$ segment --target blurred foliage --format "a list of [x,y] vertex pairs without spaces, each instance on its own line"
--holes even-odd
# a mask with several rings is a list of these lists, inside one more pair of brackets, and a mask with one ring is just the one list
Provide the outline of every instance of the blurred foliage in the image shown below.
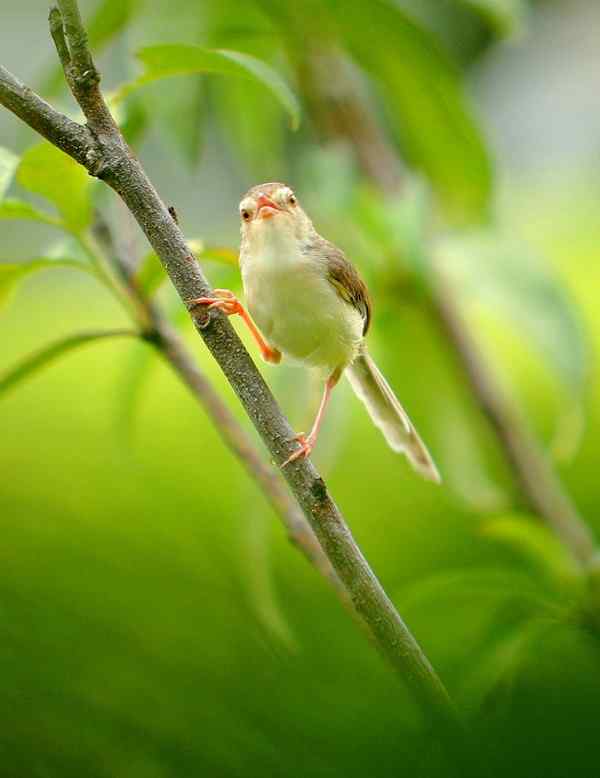
[[[238,288],[236,194],[257,180],[291,180],[318,228],[356,260],[374,295],[375,314],[370,346],[438,460],[447,483],[439,490],[419,480],[385,445],[345,386],[340,386],[315,455],[361,546],[473,729],[473,740],[493,774],[519,776],[594,775],[600,691],[598,572],[586,576],[539,518],[527,514],[494,438],[427,310],[432,281],[442,272],[491,368],[531,420],[549,453],[569,463],[562,474],[597,533],[599,414],[594,360],[600,348],[597,259],[600,224],[597,191],[581,184],[510,180],[501,199],[489,141],[470,98],[473,74],[509,40],[525,41],[539,13],[527,0],[458,0],[273,3],[103,0],[83,8],[120,124],[161,190],[172,198],[191,245],[215,286]],[[452,776],[457,774],[403,687],[381,662],[324,583],[288,543],[275,516],[193,399],[147,342],[103,337],[102,332],[138,325],[92,226],[99,211],[141,289],[164,307],[225,399],[246,424],[229,387],[201,346],[159,263],[109,194],[64,154],[38,141],[23,148],[0,148],[0,463],[2,676],[4,681],[0,776],[160,778],[171,776]],[[400,192],[383,195],[365,177],[348,142],[323,140],[314,77],[330,97],[359,99],[404,166]],[[300,372],[264,365],[264,373],[297,427],[302,428],[318,400]],[[52,59],[39,77],[45,93],[60,103],[65,87]],[[341,88],[332,62],[349,81]],[[135,51],[144,71],[136,76]]]
[[67,155],[48,143],[43,143],[28,150],[21,159],[16,173],[18,183],[28,191],[42,196],[54,205],[62,218],[62,223],[67,230],[77,233],[81,232],[91,224],[92,212],[89,190],[92,180],[85,170]]
[[223,75],[253,77],[269,89],[291,116],[292,128],[297,128],[299,121],[299,105],[294,95],[281,77],[272,69],[256,58],[239,52],[223,50],[210,50],[195,46],[179,44],[145,47],[137,52],[137,57],[145,67],[144,73],[134,81],[121,87],[112,97],[112,102],[116,104],[140,87],[163,78],[201,73],[214,73]]

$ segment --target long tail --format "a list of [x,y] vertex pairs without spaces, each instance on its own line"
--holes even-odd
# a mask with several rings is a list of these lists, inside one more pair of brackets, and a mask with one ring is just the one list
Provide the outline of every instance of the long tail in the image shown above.
[[380,428],[390,447],[395,451],[404,453],[415,470],[427,479],[440,483],[440,475],[428,451],[391,388],[367,352],[365,349],[345,371],[353,389],[366,407],[375,425]]

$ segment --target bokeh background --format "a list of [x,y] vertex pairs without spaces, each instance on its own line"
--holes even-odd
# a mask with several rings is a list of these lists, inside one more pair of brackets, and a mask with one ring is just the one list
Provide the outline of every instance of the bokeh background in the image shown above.
[[[592,0],[418,0],[284,3],[104,0],[81,4],[109,93],[145,70],[155,78],[116,106],[120,122],[163,198],[176,207],[185,234],[209,247],[238,247],[238,197],[253,183],[281,179],[293,186],[319,229],[342,246],[368,280],[376,303],[371,349],[435,455],[445,480],[441,489],[421,481],[387,447],[346,385],[339,387],[314,456],[371,564],[438,671],[471,729],[473,746],[496,775],[597,776],[600,658],[595,573],[583,574],[569,552],[530,510],[429,299],[432,284],[441,277],[495,380],[534,431],[585,521],[600,538],[600,392],[595,366],[600,345],[600,175],[600,7]],[[288,542],[277,518],[195,401],[150,346],[122,338],[94,343],[56,359],[0,395],[0,774],[9,777],[336,776],[459,775],[403,686],[378,657],[325,583]],[[2,109],[0,126],[0,378],[29,353],[74,332],[130,325],[121,303],[93,275],[63,261],[89,264],[93,213],[98,210],[130,264],[151,262],[143,237],[110,192],[77,171]],[[0,42],[3,64],[75,117],[77,110],[61,83],[47,30],[44,3],[3,3]],[[136,60],[139,48],[169,43],[225,48],[255,57],[269,69],[239,74],[200,73],[164,77],[189,66],[190,50],[158,49]],[[318,402],[319,387],[301,370],[260,365],[295,427],[304,429]],[[153,292],[243,426],[249,426],[166,281]],[[203,264],[214,285],[240,289],[236,266],[212,254]]]

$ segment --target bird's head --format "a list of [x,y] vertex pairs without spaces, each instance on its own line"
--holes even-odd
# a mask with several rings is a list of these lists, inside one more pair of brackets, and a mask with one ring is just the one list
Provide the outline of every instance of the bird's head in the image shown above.
[[242,238],[251,244],[260,241],[261,243],[277,236],[282,237],[294,238],[301,241],[307,237],[313,229],[311,221],[299,204],[296,196],[290,187],[282,183],[266,183],[251,188],[243,197],[239,205]]

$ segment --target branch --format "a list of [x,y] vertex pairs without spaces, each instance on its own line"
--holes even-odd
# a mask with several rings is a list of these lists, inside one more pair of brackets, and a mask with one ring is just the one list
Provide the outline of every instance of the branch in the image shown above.
[[[577,511],[541,447],[529,429],[526,422],[502,393],[477,346],[463,322],[453,296],[445,290],[441,278],[434,278],[427,306],[446,342],[450,345],[478,403],[495,431],[522,495],[531,510],[551,528],[584,569],[591,564],[596,554],[595,540],[589,527]],[[357,96],[356,85],[344,79],[344,71],[339,64],[335,67],[328,58],[328,66],[338,68],[335,91],[324,92],[320,85],[330,83],[309,67],[303,74],[313,98],[319,128],[326,137],[342,138],[349,143],[364,174],[385,194],[397,194],[401,187],[402,173],[398,158],[378,124],[372,120],[367,109]],[[319,68],[319,60],[312,67]]]
[[[295,461],[284,470],[285,478],[337,574],[349,592],[356,610],[369,629],[380,651],[409,686],[427,718],[437,724],[437,734],[469,773],[480,774],[473,766],[474,757],[466,747],[464,731],[444,686],[384,591],[356,544],[342,515],[329,494],[323,480],[309,461]],[[121,196],[159,257],[183,302],[209,294],[211,289],[198,264],[186,246],[183,236],[137,160],[130,151],[109,113],[95,78],[89,76],[91,57],[85,54],[85,37],[75,0],[60,0],[64,33],[71,60],[66,75],[96,141],[90,159],[86,153],[84,163],[90,173],[101,178]],[[217,311],[195,320],[196,328],[226,376],[276,463],[281,465],[293,451],[293,432],[260,374],[225,316]],[[37,121],[35,115],[38,98],[29,93],[21,96],[24,108],[18,115],[32,127]],[[11,92],[0,83],[0,102],[12,110]],[[56,114],[56,128],[44,136],[51,140],[57,136],[62,117]],[[60,147],[80,161],[69,144],[64,142]]]
[[[130,270],[128,263],[120,256],[108,226],[102,222],[97,222],[95,232],[109,255],[129,293],[141,311],[146,322],[146,340],[153,344],[160,355],[187,386],[213,422],[225,444],[240,461],[250,475],[257,483],[285,526],[289,539],[331,584],[346,607],[355,618],[356,614],[346,589],[335,572],[304,515],[285,487],[279,473],[265,463],[247,434],[197,365],[182,339],[162,312],[161,308],[141,291]],[[173,209],[169,208],[170,215],[175,219]]]
[[95,141],[90,131],[57,111],[3,67],[0,64],[0,103],[42,136],[86,167],[94,156]]

